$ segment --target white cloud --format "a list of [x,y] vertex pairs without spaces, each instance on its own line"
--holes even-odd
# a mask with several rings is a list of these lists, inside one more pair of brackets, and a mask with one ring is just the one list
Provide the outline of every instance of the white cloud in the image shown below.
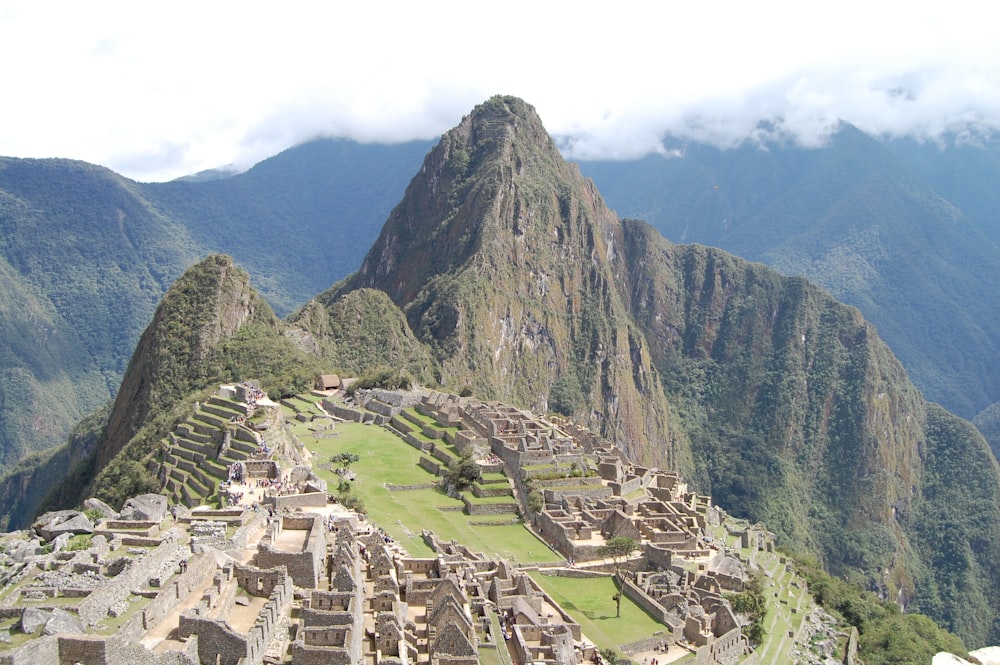
[[841,119],[875,134],[937,136],[946,131],[1000,126],[1000,57],[981,3],[875,3],[850,0],[827,6],[796,2],[649,3],[624,0],[591,12],[577,2],[516,1],[487,5],[453,2],[297,3],[279,8],[272,3],[6,3],[0,0],[0,59],[20,66],[5,68],[5,104],[0,105],[0,155],[63,156],[104,164],[137,179],[163,179],[231,163],[244,167],[300,141],[325,133],[371,142],[433,137],[457,123],[475,104],[496,93],[518,95],[534,105],[566,151],[574,157],[630,157],[661,149],[664,134],[733,146],[764,126],[790,140],[817,145]]

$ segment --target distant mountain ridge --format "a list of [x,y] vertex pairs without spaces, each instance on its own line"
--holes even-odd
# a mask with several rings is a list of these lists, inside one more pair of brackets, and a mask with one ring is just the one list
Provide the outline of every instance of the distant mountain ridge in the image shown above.
[[[356,268],[432,142],[387,146],[323,139],[292,148],[244,173],[218,179],[139,185],[102,168],[68,160],[0,160],[0,303],[0,413],[0,470],[29,452],[60,444],[79,417],[112,398],[131,349],[167,286],[200,255],[223,251],[251,270],[264,296],[282,316]],[[875,324],[929,398],[970,419],[1000,399],[998,311],[991,306],[1000,269],[1000,226],[995,216],[1000,176],[1000,144],[940,147],[904,141],[879,142],[846,125],[827,149],[807,150],[786,146],[746,147],[730,151],[686,144],[683,158],[650,157],[633,162],[583,162],[581,167],[621,215],[646,219],[669,239],[710,243],[793,274],[804,274],[841,299],[859,307]]]
[[365,146],[347,141],[320,140],[292,149],[241,174],[218,180],[140,185],[103,168],[76,161],[0,158],[0,473],[26,455],[62,444],[76,422],[114,397],[132,350],[169,285],[206,253],[225,251],[253,270],[264,295],[284,315],[355,268],[431,143],[420,142],[393,146]]
[[[645,223],[617,218],[592,184],[560,157],[533,108],[516,98],[496,97],[477,107],[429,153],[356,273],[309,302],[284,323],[276,318],[229,257],[211,256],[189,270],[170,288],[134,354],[117,401],[99,435],[80,434],[82,453],[64,449],[54,459],[80,460],[48,500],[49,505],[78,501],[89,486],[104,492],[144,489],[153,479],[158,441],[192,401],[218,381],[256,377],[278,394],[303,386],[319,368],[355,373],[365,362],[412,371],[455,392],[468,390],[538,410],[562,412],[622,445],[637,462],[675,468],[735,515],[763,521],[794,551],[814,554],[834,573],[930,615],[976,646],[1000,640],[1000,622],[994,600],[1000,592],[1000,468],[973,426],[922,398],[890,350],[860,314],[810,283],[701,245],[673,245]],[[24,475],[17,487],[33,489]]]
[[673,241],[709,244],[767,264],[784,273],[805,275],[841,300],[859,307],[876,326],[929,398],[970,419],[1000,398],[1000,376],[992,369],[1000,364],[1000,312],[993,304],[1000,279],[1000,224],[995,183],[1000,181],[1000,141],[977,147],[941,147],[904,140],[879,141],[846,124],[832,138],[830,147],[814,150],[778,145],[721,150],[699,145],[683,146],[683,158],[652,156],[633,162],[586,162],[581,165],[620,215],[644,219]]

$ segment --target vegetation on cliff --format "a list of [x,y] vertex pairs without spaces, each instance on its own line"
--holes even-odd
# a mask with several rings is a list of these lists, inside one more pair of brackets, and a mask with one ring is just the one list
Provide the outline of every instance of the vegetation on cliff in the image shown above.
[[100,486],[142,487],[150,466],[144,463],[192,394],[221,380],[260,378],[279,391],[292,390],[316,369],[362,371],[367,364],[505,401],[543,412],[558,410],[616,442],[637,462],[678,469],[733,514],[765,522],[791,551],[818,555],[826,569],[901,605],[925,611],[974,645],[1000,640],[995,606],[1000,576],[1000,475],[982,438],[967,424],[922,399],[889,349],[860,315],[801,278],[791,278],[708,247],[672,245],[640,221],[621,222],[575,168],[562,161],[532,108],[520,100],[497,96],[474,110],[431,151],[357,273],[296,312],[292,326],[279,322],[228,257],[212,256],[185,274],[165,297],[131,362],[92,463]]
[[651,156],[631,162],[582,162],[582,171],[595,180],[603,195],[621,215],[644,219],[671,241],[716,246],[740,256],[769,265],[786,274],[802,275],[831,292],[840,301],[857,306],[891,346],[923,393],[931,400],[968,419],[1000,398],[1000,376],[993,370],[1000,361],[1000,312],[993,304],[1000,263],[1000,234],[996,231],[997,188],[989,185],[1000,177],[1000,143],[995,138],[973,146],[955,137],[943,137],[942,143],[879,139],[844,123],[822,149],[805,149],[794,145],[748,142],[732,151],[696,144],[676,146],[682,157]]

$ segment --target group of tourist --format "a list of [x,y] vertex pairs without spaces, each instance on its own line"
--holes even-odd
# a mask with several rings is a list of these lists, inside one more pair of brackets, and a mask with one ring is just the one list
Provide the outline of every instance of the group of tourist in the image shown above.
[[252,415],[256,409],[258,402],[262,400],[266,397],[266,393],[257,387],[245,381],[238,384],[244,388],[245,399],[248,407],[248,414]]
[[237,492],[232,490],[228,483],[225,482],[220,484],[219,494],[220,498],[224,498],[225,502],[228,507],[238,506],[242,501],[244,494],[243,492]]

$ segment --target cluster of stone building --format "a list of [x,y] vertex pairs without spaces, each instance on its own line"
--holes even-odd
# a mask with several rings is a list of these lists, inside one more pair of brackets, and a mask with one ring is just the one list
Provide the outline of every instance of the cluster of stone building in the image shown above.
[[[156,534],[158,546],[134,547],[126,565],[110,570],[130,524],[124,519],[84,551],[28,561],[40,567],[94,567],[104,579],[69,610],[79,621],[67,631],[40,634],[24,645],[0,653],[0,664],[38,663],[123,665],[141,662],[157,665],[252,665],[271,663],[354,665],[358,663],[401,665],[412,663],[471,665],[479,662],[480,649],[508,648],[518,662],[579,663],[594,656],[594,647],[583,642],[579,627],[523,572],[504,562],[489,560],[454,543],[441,543],[429,532],[424,537],[437,554],[428,558],[411,558],[378,529],[360,525],[356,516],[327,517],[302,511],[269,518],[263,511],[194,510],[163,521],[174,525]],[[25,602],[31,582],[4,598],[0,616],[23,619],[47,608],[47,602]],[[213,546],[188,539],[200,524],[221,522],[237,526],[236,536]],[[117,612],[132,617],[110,631],[105,622]],[[259,531],[264,532],[247,561],[246,546]],[[49,594],[57,603],[68,588]]]
[[[597,659],[597,651],[573,620],[518,565],[494,560],[424,534],[436,556],[412,558],[376,527],[347,511],[332,512],[326,494],[306,468],[296,469],[298,492],[268,497],[268,505],[210,510],[166,506],[163,496],[142,499],[157,506],[141,514],[102,507],[106,517],[92,526],[89,546],[76,552],[64,549],[82,513],[63,516],[64,534],[47,522],[53,548],[5,546],[20,557],[0,573],[9,589],[0,598],[0,616],[35,637],[18,647],[0,648],[0,665],[45,662],[88,665],[301,664],[473,665],[484,649],[500,649],[513,662],[576,664]],[[663,632],[631,650],[683,643],[699,663],[730,663],[746,656],[750,650],[724,593],[743,590],[747,567],[732,548],[705,535],[718,516],[707,497],[692,494],[675,474],[634,466],[591,433],[506,406],[433,391],[403,394],[381,391],[367,397],[364,405],[390,426],[402,409],[415,408],[448,430],[449,443],[481,460],[484,470],[504,471],[513,481],[517,503],[538,534],[565,560],[557,574],[592,575],[611,566],[600,559],[602,544],[625,535],[641,545],[637,556],[627,563],[620,581],[623,592],[664,624]],[[757,551],[772,547],[769,533],[749,528],[740,534],[742,547]],[[276,476],[274,461],[247,459],[240,470],[249,478]],[[44,572],[64,571],[66,583],[53,587]],[[542,496],[541,510],[528,509],[531,493]],[[356,413],[359,409],[330,403],[329,410]],[[81,575],[90,580],[86,589],[72,587]]]
[[[664,644],[682,642],[704,662],[732,662],[748,655],[750,648],[724,593],[744,591],[748,561],[739,560],[738,550],[706,535],[707,526],[720,524],[721,511],[711,505],[711,498],[693,493],[676,473],[631,465],[620,451],[597,436],[566,421],[548,420],[509,406],[429,390],[414,407],[444,427],[458,428],[449,442],[481,459],[498,460],[497,464],[484,464],[484,470],[504,470],[515,482],[524,514],[529,517],[536,532],[557,552],[579,569],[601,558],[601,549],[612,538],[627,537],[640,545],[638,555],[622,579],[623,592],[666,626],[661,640]],[[739,534],[742,548],[758,551],[773,548],[773,537],[763,530],[750,527]],[[527,494],[538,491],[543,498],[541,510],[528,510]],[[565,470],[533,477],[531,469]]]

